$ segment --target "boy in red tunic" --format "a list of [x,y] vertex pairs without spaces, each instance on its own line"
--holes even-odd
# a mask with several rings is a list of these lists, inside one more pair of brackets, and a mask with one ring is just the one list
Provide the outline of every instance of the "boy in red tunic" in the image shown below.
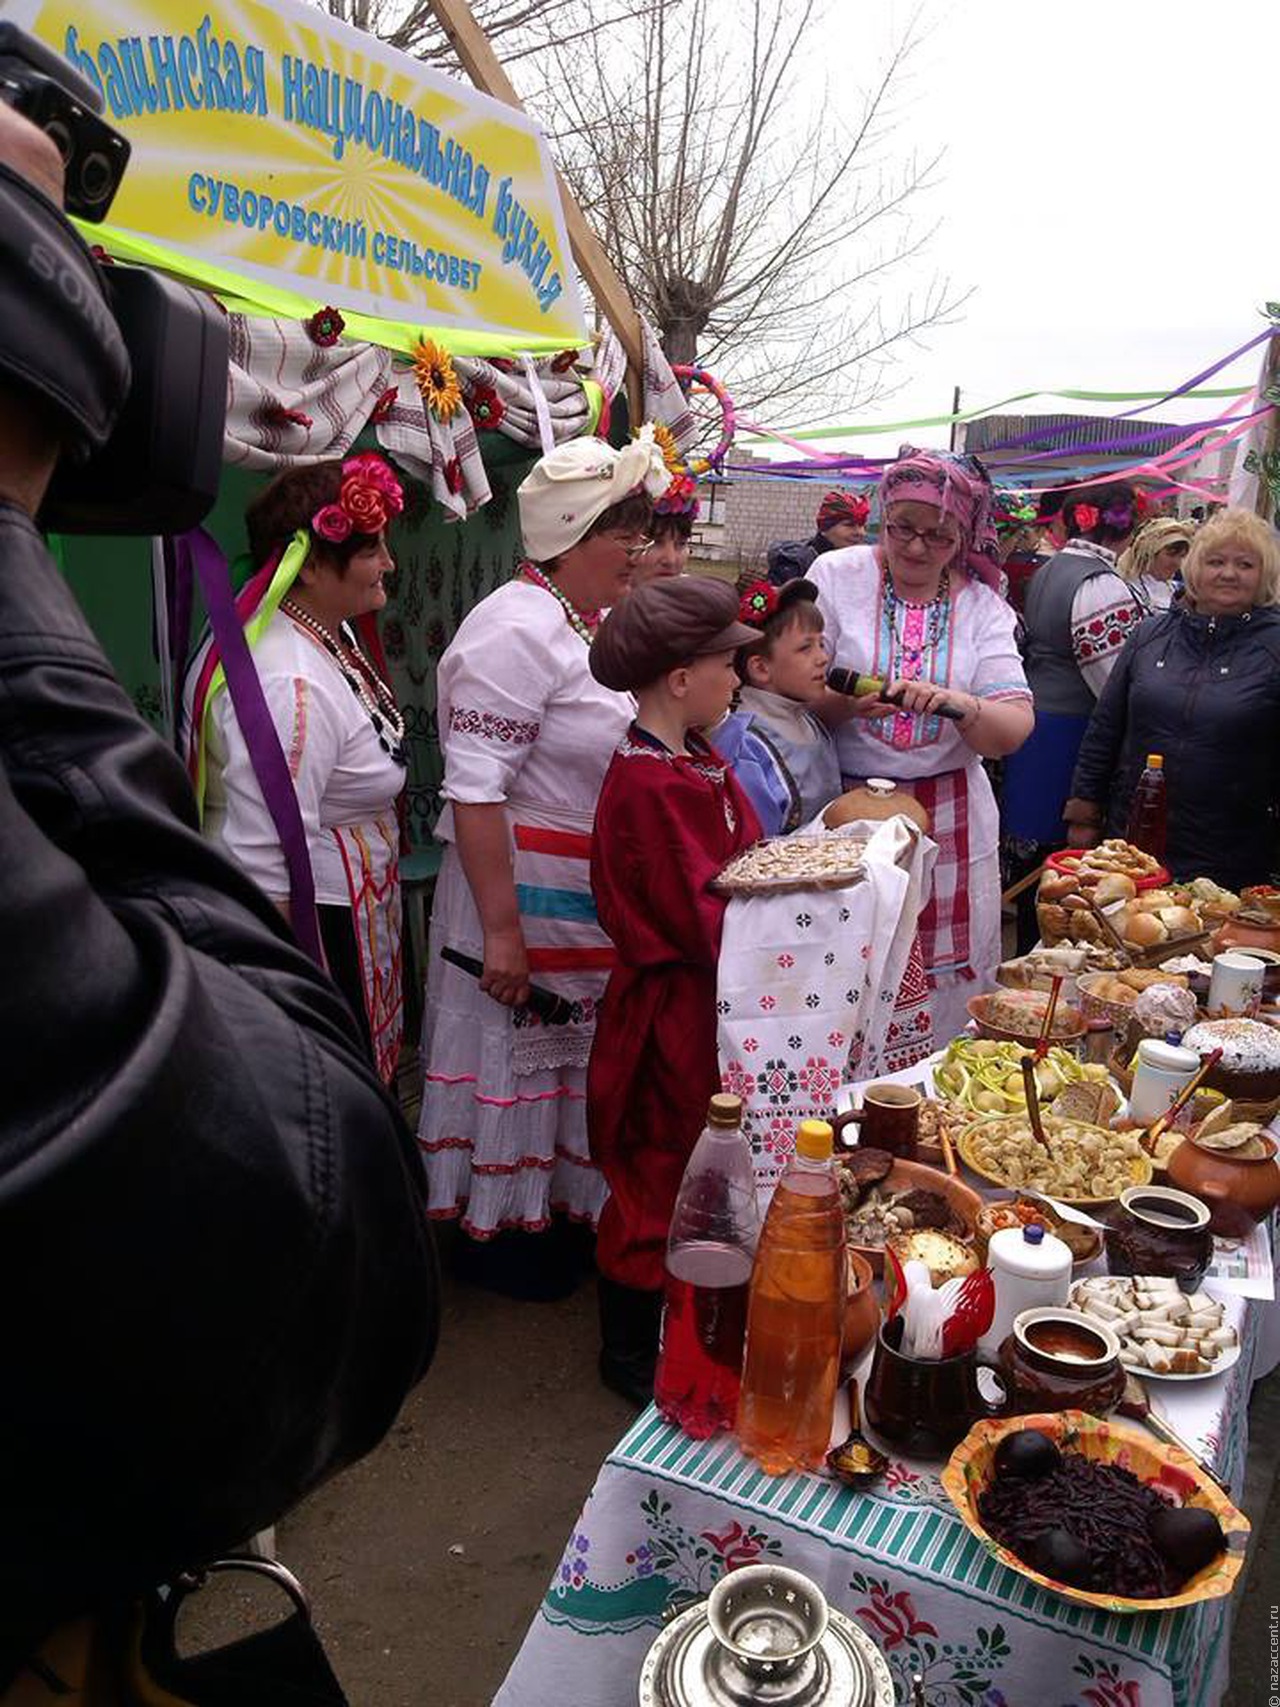
[[640,1405],[651,1399],[669,1224],[683,1169],[704,1124],[709,1097],[718,1091],[716,973],[725,900],[710,889],[721,867],[760,836],[758,821],[745,793],[700,732],[724,716],[736,685],[734,650],[757,636],[737,620],[737,594],[724,582],[690,575],[638,586],[604,621],[591,648],[590,670],[604,686],[637,692],[638,717],[611,761],[596,808],[591,873],[598,917],[619,953],[600,1010],[588,1071],[587,1110],[591,1152],[611,1188],[599,1224],[597,1251],[602,1334],[601,1373],[605,1383]]

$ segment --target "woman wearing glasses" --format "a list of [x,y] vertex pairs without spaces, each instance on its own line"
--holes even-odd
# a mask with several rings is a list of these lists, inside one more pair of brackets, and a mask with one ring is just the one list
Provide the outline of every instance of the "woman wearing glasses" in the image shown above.
[[[419,1138],[428,1173],[430,1214],[460,1220],[474,1244],[461,1248],[472,1278],[512,1293],[549,1296],[571,1287],[562,1241],[528,1237],[551,1230],[553,1214],[593,1224],[603,1201],[604,1183],[589,1160],[585,1120],[585,1075],[597,1007],[614,956],[596,920],[589,884],[590,840],[596,801],[610,758],[635,712],[632,697],[602,688],[588,670],[588,649],[603,612],[625,594],[647,547],[653,504],[670,479],[650,432],[618,452],[597,438],[571,441],[541,458],[517,491],[526,560],[513,578],[467,614],[437,671],[439,736],[445,760],[444,809],[436,832],[446,848],[433,906],[423,1039],[424,1086]],[[566,998],[569,1022],[545,1025],[526,1005],[531,985]],[[446,948],[482,967],[478,978],[440,957]]]
[[1016,751],[1032,730],[1032,704],[1014,637],[1015,615],[994,589],[998,574],[990,481],[977,461],[906,449],[882,477],[881,500],[884,519],[879,544],[827,553],[810,567],[835,667],[884,681],[886,697],[830,695],[823,710],[835,728],[844,785],[852,788],[869,777],[890,777],[927,807],[938,852],[931,891],[919,923],[936,1039],[943,1043],[965,1026],[967,997],[989,986],[1000,957],[1000,892],[997,807],[982,761]]

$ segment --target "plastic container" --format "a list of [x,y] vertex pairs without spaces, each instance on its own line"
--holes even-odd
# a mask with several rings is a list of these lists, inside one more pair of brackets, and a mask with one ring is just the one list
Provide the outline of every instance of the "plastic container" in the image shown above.
[[1162,862],[1165,856],[1167,820],[1166,781],[1163,756],[1151,753],[1132,796],[1126,840]]
[[740,1389],[749,1284],[760,1230],[752,1155],[741,1129],[742,1101],[737,1096],[718,1095],[711,1098],[706,1125],[688,1160],[673,1213],[667,1249],[664,1306],[653,1397],[663,1416],[697,1439],[734,1425]]
[[1004,1228],[993,1233],[988,1244],[987,1265],[992,1272],[995,1292],[995,1306],[991,1326],[978,1342],[978,1352],[993,1358],[1013,1328],[1014,1320],[1024,1309],[1064,1305],[1068,1300],[1073,1259],[1069,1246],[1037,1223],[1018,1228]]
[[828,1449],[840,1366],[846,1275],[844,1220],[832,1158],[833,1133],[826,1121],[805,1121],[799,1126],[794,1157],[779,1182],[765,1220],[750,1285],[745,1360],[736,1431],[743,1451],[770,1474],[821,1467]]
[[1199,1055],[1193,1050],[1151,1039],[1139,1042],[1128,1111],[1130,1120],[1145,1126],[1165,1114],[1178,1094],[1197,1072],[1201,1064]]

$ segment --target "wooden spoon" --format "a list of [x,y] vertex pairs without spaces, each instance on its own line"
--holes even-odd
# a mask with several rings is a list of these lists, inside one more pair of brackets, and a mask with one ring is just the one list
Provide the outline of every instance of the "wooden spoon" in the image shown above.
[[1051,990],[1040,1034],[1035,1050],[1035,1061],[1044,1061],[1050,1047],[1050,1039],[1058,1001],[1063,982],[1063,975],[1053,974],[1051,980]]
[[1139,1136],[1139,1142],[1150,1154],[1160,1136],[1172,1125],[1181,1111],[1193,1097],[1203,1081],[1222,1057],[1223,1051],[1219,1046],[1203,1058],[1199,1069],[1177,1095],[1166,1112],[1149,1125]]
[[1027,1104],[1028,1117],[1033,1134],[1047,1152],[1050,1148],[1048,1140],[1043,1126],[1037,1081],[1035,1075],[1036,1056],[1029,1053],[1022,1057],[1021,1067]]

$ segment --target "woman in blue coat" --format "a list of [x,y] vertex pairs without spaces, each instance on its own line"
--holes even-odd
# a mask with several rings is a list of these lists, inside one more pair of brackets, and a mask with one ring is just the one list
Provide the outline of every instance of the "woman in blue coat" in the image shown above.
[[1169,611],[1146,618],[1129,638],[1099,700],[1081,746],[1065,815],[1072,845],[1088,847],[1106,835],[1124,835],[1134,788],[1150,753],[1162,753],[1167,784],[1168,830],[1165,862],[1179,881],[1205,875],[1233,889],[1267,881],[1277,867],[1280,801],[1280,536],[1252,512],[1234,508],[1217,514],[1196,536],[1184,570],[1186,597]]

